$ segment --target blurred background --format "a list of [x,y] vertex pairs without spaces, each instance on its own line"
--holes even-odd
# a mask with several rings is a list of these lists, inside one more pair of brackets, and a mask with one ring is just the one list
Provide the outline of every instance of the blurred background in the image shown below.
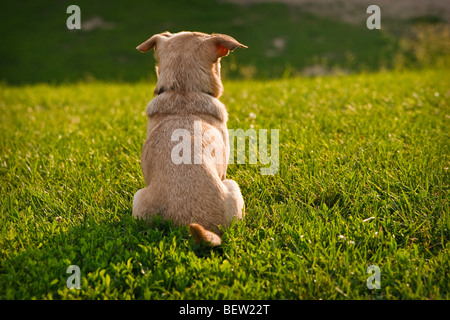
[[[153,53],[143,55],[134,48],[154,34],[166,31],[174,33],[182,30],[229,34],[249,47],[225,58],[222,64],[224,79],[262,79],[298,76],[318,76],[332,74],[344,74],[394,69],[437,68],[449,67],[450,43],[450,1],[424,0],[350,0],[344,1],[320,0],[241,0],[117,1],[106,0],[86,1],[39,0],[35,1],[1,1],[0,18],[0,81],[7,84],[16,85],[39,83],[58,83],[96,80],[126,82],[155,80]],[[366,26],[367,15],[366,10],[371,3],[381,7],[381,30],[369,30]],[[74,4],[81,8],[81,30],[68,30],[65,23],[71,14],[66,13],[67,7]]]

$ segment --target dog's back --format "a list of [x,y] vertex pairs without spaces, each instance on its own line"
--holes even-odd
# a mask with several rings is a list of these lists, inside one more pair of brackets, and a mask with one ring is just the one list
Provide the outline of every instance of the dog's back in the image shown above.
[[[218,231],[217,226],[224,225],[223,216],[224,209],[223,202],[226,192],[222,182],[226,175],[226,152],[221,159],[216,159],[216,155],[204,151],[205,144],[211,145],[211,150],[228,150],[225,124],[226,118],[225,107],[217,99],[202,93],[181,94],[174,92],[168,92],[154,98],[147,109],[147,115],[153,126],[150,130],[143,148],[141,160],[142,169],[147,186],[152,189],[153,193],[142,210],[159,213],[166,219],[170,219],[177,225],[187,225],[195,221],[208,229]],[[208,142],[204,139],[206,132],[213,130],[217,132]]]

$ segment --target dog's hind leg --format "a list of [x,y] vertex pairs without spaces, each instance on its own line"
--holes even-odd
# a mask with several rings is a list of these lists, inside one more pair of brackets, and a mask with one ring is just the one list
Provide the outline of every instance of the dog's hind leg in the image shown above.
[[[221,225],[224,227],[228,227],[234,219],[238,220],[243,218],[245,214],[245,207],[243,198],[240,190],[238,185],[235,181],[231,180],[223,180],[222,183],[224,184],[226,193],[225,198],[225,210]],[[212,247],[217,246],[221,244],[221,240],[220,236],[211,231],[207,230],[200,225],[201,224],[193,223],[189,225],[191,235],[192,235],[196,243],[205,243]]]
[[153,212],[148,212],[150,211],[149,200],[150,196],[150,192],[149,187],[138,190],[135,194],[133,200],[133,207],[132,216],[136,219],[148,219],[150,214],[156,214],[157,212],[151,213]]
[[230,180],[226,179],[221,182],[226,186],[227,194],[225,200],[225,208],[224,225],[229,226],[234,218],[237,220],[243,219],[245,212],[245,207],[244,200],[241,193],[240,189],[238,185],[234,180]]

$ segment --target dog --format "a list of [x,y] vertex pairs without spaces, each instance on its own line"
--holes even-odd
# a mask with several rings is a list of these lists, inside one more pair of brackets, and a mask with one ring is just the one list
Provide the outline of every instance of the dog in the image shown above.
[[137,219],[149,219],[159,213],[164,220],[172,220],[175,226],[187,225],[196,243],[205,243],[211,246],[217,246],[221,244],[222,229],[228,227],[234,219],[243,219],[245,213],[244,200],[239,187],[235,181],[226,178],[228,158],[230,152],[227,125],[228,116],[225,106],[218,100],[224,91],[220,73],[220,60],[237,48],[248,48],[230,36],[222,34],[207,34],[199,32],[183,32],[175,33],[165,32],[154,35],[136,48],[142,52],[155,51],[157,82],[153,97],[146,109],[148,120],[146,140],[142,148],[141,165],[146,187],[137,191],[133,199],[133,217]]

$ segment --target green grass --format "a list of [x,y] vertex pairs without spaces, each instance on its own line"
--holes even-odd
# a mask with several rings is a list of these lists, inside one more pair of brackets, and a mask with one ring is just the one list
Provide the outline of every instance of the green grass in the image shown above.
[[[437,17],[414,17],[409,20],[382,20],[382,30],[367,30],[364,21],[355,25],[306,13],[301,9],[277,4],[242,6],[207,0],[153,2],[79,1],[82,23],[98,16],[114,27],[89,31],[68,31],[66,25],[68,1],[29,1],[3,3],[0,12],[0,266],[0,299],[450,299],[449,218],[449,123],[450,119],[449,26]],[[176,227],[157,219],[152,226],[131,217],[132,195],[144,185],[139,159],[146,132],[145,106],[151,98],[155,81],[153,56],[140,54],[134,47],[153,34],[168,30],[172,32],[187,30],[230,34],[249,47],[223,59],[225,93],[222,99],[229,111],[229,129],[280,129],[280,169],[275,176],[261,176],[261,164],[230,164],[227,175],[239,183],[246,203],[247,216],[224,233],[222,247],[211,249],[193,244],[186,227]],[[81,290],[68,290],[66,285],[68,265],[81,267]],[[381,290],[370,290],[366,287],[368,265],[381,267]],[[313,66],[331,73],[355,75],[311,78],[295,77]]]
[[[246,203],[247,216],[224,233],[222,247],[212,249],[193,245],[186,228],[157,220],[152,227],[131,217],[132,195],[144,185],[140,167],[140,151],[145,138],[146,120],[143,112],[155,85],[150,83],[121,84],[96,82],[53,85],[0,86],[0,299],[450,299],[449,194],[449,69],[435,71],[394,72],[308,79],[226,81],[223,100],[230,112],[229,128],[280,129],[280,171],[274,176],[260,176],[260,165],[229,165],[228,176],[239,183]],[[81,290],[68,290],[66,285],[68,265],[78,265],[81,269]],[[381,267],[381,290],[368,290],[366,268],[372,264]],[[257,119],[248,118],[252,111]]]

